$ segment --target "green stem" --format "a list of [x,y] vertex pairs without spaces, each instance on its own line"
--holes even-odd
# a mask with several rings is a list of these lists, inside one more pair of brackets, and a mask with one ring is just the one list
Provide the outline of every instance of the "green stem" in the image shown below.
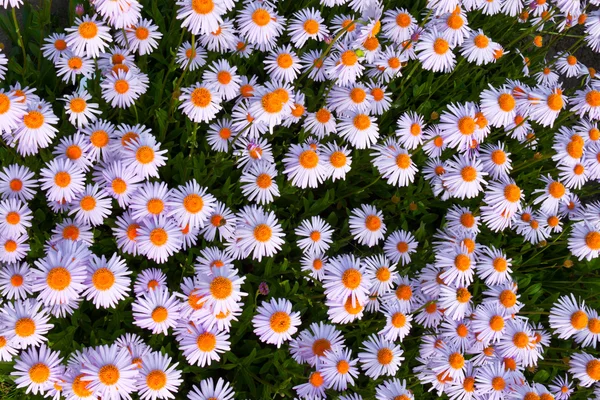
[[27,54],[25,49],[24,42],[20,29],[18,20],[16,14],[16,8],[13,7],[11,10],[12,14],[13,22],[14,22],[18,40],[18,43],[23,53],[23,78],[25,79],[26,74],[27,60]]

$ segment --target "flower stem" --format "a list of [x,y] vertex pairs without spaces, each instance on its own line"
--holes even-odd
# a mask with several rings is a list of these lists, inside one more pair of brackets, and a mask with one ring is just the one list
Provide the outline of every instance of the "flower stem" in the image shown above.
[[14,6],[11,10],[12,12],[12,16],[16,31],[18,40],[18,43],[21,48],[23,55],[23,78],[25,79],[26,74],[27,60],[27,54],[25,49],[24,42],[20,29],[18,20],[16,14],[16,9]]

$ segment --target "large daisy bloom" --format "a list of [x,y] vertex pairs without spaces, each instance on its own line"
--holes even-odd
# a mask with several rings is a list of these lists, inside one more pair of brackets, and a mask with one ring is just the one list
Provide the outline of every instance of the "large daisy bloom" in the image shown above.
[[131,356],[127,348],[121,348],[116,345],[102,345],[94,349],[90,349],[86,358],[90,360],[83,367],[80,371],[84,374],[80,379],[83,381],[90,381],[86,388],[104,398],[117,400],[120,399],[129,399],[131,395],[137,388],[136,383],[136,379],[138,375],[138,365],[131,362]]
[[254,328],[254,332],[259,336],[260,340],[266,343],[275,344],[279,348],[283,342],[290,340],[292,336],[296,333],[301,322],[299,312],[292,312],[292,305],[290,301],[285,299],[272,299],[268,302],[264,302],[257,308],[257,312],[252,321]]
[[226,11],[224,0],[179,0],[176,4],[179,8],[177,12],[177,19],[182,20],[181,27],[186,28],[194,35],[206,35],[217,30],[223,21],[222,16]]
[[214,313],[225,312],[235,309],[237,304],[246,293],[241,291],[241,284],[245,281],[246,277],[239,277],[236,270],[224,266],[213,270],[213,275],[199,275],[198,286],[198,294],[201,303],[205,303],[207,307],[211,307]]
[[131,278],[128,276],[132,273],[127,267],[125,260],[115,253],[108,261],[104,255],[98,257],[93,255],[87,268],[88,273],[85,283],[86,288],[81,295],[86,296],[87,300],[91,300],[96,307],[109,308],[115,308],[119,301],[124,300],[130,290]]
[[18,388],[26,387],[26,394],[31,393],[35,395],[39,393],[43,394],[59,381],[61,373],[60,366],[61,359],[58,352],[50,350],[44,343],[38,348],[31,348],[22,352],[19,359],[14,366],[15,371],[10,374],[16,377],[15,382]]
[[252,257],[259,261],[265,256],[269,257],[274,255],[280,249],[284,242],[283,238],[284,234],[280,224],[274,212],[266,212],[257,207],[247,207],[240,212],[238,219],[238,225],[236,229],[236,236],[239,240],[239,245],[245,252],[252,253]]
[[162,216],[149,218],[145,219],[137,232],[137,240],[139,244],[139,252],[154,260],[159,263],[165,263],[170,256],[179,250],[182,245],[182,234],[181,230],[173,221]]
[[383,221],[383,214],[373,206],[364,204],[359,208],[353,209],[349,222],[350,227],[350,231],[354,238],[361,244],[371,247],[375,246],[379,241],[383,239],[387,229],[385,224]]
[[310,187],[315,188],[324,181],[327,174],[327,169],[320,152],[307,145],[302,145],[292,144],[290,150],[286,155],[283,161],[285,168],[284,172],[292,182],[293,185],[302,188]]
[[97,20],[97,15],[90,17],[85,15],[82,19],[77,18],[75,22],[76,26],[65,29],[68,33],[66,37],[66,44],[76,55],[97,58],[101,52],[104,52],[108,45],[112,40],[109,27],[105,26],[103,22]]
[[182,103],[178,106],[193,122],[210,122],[221,109],[221,98],[216,89],[212,87],[208,87],[204,84],[197,83],[193,86],[182,89],[182,93],[179,99]]
[[184,227],[189,225],[192,228],[203,228],[215,206],[215,198],[211,194],[207,193],[207,189],[202,187],[193,179],[185,185],[172,190],[167,205],[170,210],[167,215],[174,218],[180,226]]
[[177,370],[178,363],[171,364],[172,359],[168,355],[158,352],[154,352],[144,357],[141,369],[140,369],[137,382],[138,392],[141,400],[174,399],[179,387],[183,381],[181,378],[181,371]]
[[175,327],[180,316],[180,302],[178,298],[175,294],[170,294],[166,288],[162,289],[153,290],[137,298],[132,305],[134,324],[143,328],[151,330],[153,334],[161,333],[166,335],[169,328]]

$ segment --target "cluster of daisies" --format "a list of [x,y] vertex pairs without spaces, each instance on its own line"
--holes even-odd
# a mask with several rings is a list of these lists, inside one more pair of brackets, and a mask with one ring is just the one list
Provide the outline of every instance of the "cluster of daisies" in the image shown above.
[[[375,251],[366,257],[329,252],[335,229],[319,215],[305,220],[295,229],[303,271],[324,293],[328,319],[301,329],[300,314],[287,298],[270,298],[259,305],[251,322],[259,341],[276,346],[288,345],[292,358],[311,367],[306,381],[294,387],[299,398],[314,400],[327,398],[326,390],[343,392],[341,400],[361,400],[351,389],[360,373],[379,382],[375,396],[378,400],[415,398],[405,381],[395,378],[404,360],[401,344],[415,324],[425,329],[413,373],[430,390],[454,400],[568,400],[576,384],[600,391],[600,359],[581,351],[570,357],[568,375],[556,377],[550,386],[527,382],[525,370],[539,365],[552,335],[593,349],[600,340],[599,314],[573,295],[561,297],[550,311],[549,329],[523,316],[509,256],[501,249],[478,242],[480,230],[513,231],[534,245],[548,240],[569,222],[568,250],[578,259],[597,259],[600,249],[600,202],[583,205],[576,193],[588,181],[600,181],[600,80],[569,51],[533,67],[524,53],[524,81],[511,80],[482,91],[478,102],[450,103],[431,124],[414,110],[400,113],[395,132],[385,138],[378,125],[394,104],[389,86],[410,63],[432,72],[452,73],[458,56],[478,66],[497,62],[508,52],[482,30],[469,27],[468,12],[509,15],[539,31],[584,25],[586,44],[600,51],[600,11],[591,9],[598,1],[429,0],[421,23],[404,8],[388,8],[376,0],[321,0],[322,9],[304,8],[288,16],[279,15],[277,1],[178,0],[176,18],[192,37],[175,51],[181,75],[201,69],[199,82],[181,89],[178,109],[195,124],[207,124],[206,140],[213,151],[231,153],[241,173],[240,190],[250,204],[234,211],[194,180],[173,188],[160,179],[159,169],[167,164],[167,155],[150,127],[107,121],[85,85],[99,77],[102,100],[114,108],[131,108],[150,86],[149,76],[136,65],[136,57],[153,53],[163,36],[153,21],[142,17],[143,6],[136,0],[95,0],[67,31],[47,36],[42,51],[66,84],[80,86],[60,100],[75,134],[59,135],[57,111],[32,88],[17,83],[0,91],[0,135],[20,156],[32,156],[49,147],[54,157],[37,172],[16,163],[0,170],[0,361],[16,361],[14,375],[18,387],[56,399],[129,399],[136,393],[142,399],[176,398],[183,374],[169,356],[151,348],[138,336],[128,333],[112,343],[73,352],[66,360],[45,345],[54,318],[68,317],[86,300],[99,309],[113,308],[132,295],[133,323],[150,334],[172,335],[188,364],[206,367],[231,350],[230,331],[244,308],[243,276],[235,261],[276,256],[286,241],[282,225],[269,206],[280,194],[276,180],[279,168],[292,187],[319,188],[350,173],[353,149],[368,151],[375,169],[390,186],[401,187],[413,184],[420,170],[412,158],[420,150],[429,158],[420,171],[442,201],[483,198],[477,209],[452,204],[432,241],[433,261],[404,275],[419,244],[412,233],[402,230],[388,232],[382,211],[366,203],[352,210],[348,222],[354,241]],[[196,246],[200,237],[215,244],[201,249],[193,276],[185,277],[177,291],[168,288],[166,274],[157,267],[135,272],[120,254],[94,255],[94,228],[115,216],[113,232],[119,252],[165,264],[174,254]],[[539,187],[526,194],[513,177],[526,165],[513,166],[508,145],[537,148],[536,130],[555,129],[552,158],[557,173],[541,176]],[[29,203],[42,192],[51,210],[61,217],[44,246],[45,255],[31,265],[26,262],[33,216]],[[336,324],[350,324],[362,318],[371,313],[386,323],[354,353]],[[234,390],[225,380],[206,379],[187,394],[190,400],[233,400]],[[304,130],[310,138],[287,148],[281,160],[275,160],[270,141],[281,127]],[[260,83],[255,75],[240,75],[235,63],[259,52],[269,81]],[[308,98],[295,86],[303,80],[330,83],[321,103]],[[569,96],[563,92],[560,77],[582,77],[584,87]],[[579,116],[574,126],[563,126],[565,110]],[[339,12],[326,21],[321,10],[335,6]],[[0,80],[5,78],[7,58],[0,53]],[[0,0],[0,6],[18,7],[23,0]],[[481,301],[474,301],[475,287],[484,287]],[[541,46],[541,35],[532,44]]]

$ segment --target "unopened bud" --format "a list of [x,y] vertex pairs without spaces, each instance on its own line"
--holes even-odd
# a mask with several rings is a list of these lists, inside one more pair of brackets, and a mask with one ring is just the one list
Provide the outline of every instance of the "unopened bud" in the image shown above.
[[267,283],[263,281],[259,284],[258,291],[261,293],[259,294],[265,295],[265,296],[269,294],[269,288]]
[[563,262],[563,267],[565,268],[569,268],[573,267],[574,263],[569,259],[568,259]]
[[438,112],[434,111],[432,112],[431,113],[430,118],[431,120],[435,120],[439,119],[439,115],[440,116]]
[[393,195],[391,199],[391,202],[395,204],[399,203],[400,199],[401,198],[395,195]]
[[540,160],[542,158],[542,154],[539,152],[537,152],[535,153],[533,158],[536,160]]
[[75,11],[76,15],[80,17],[83,16],[84,12],[85,12],[83,4],[77,4],[75,8]]
[[362,49],[357,49],[356,48],[355,53],[358,57],[362,57],[366,54],[365,53]]
[[412,211],[416,211],[418,207],[416,203],[415,202],[411,202],[409,205],[409,210]]

